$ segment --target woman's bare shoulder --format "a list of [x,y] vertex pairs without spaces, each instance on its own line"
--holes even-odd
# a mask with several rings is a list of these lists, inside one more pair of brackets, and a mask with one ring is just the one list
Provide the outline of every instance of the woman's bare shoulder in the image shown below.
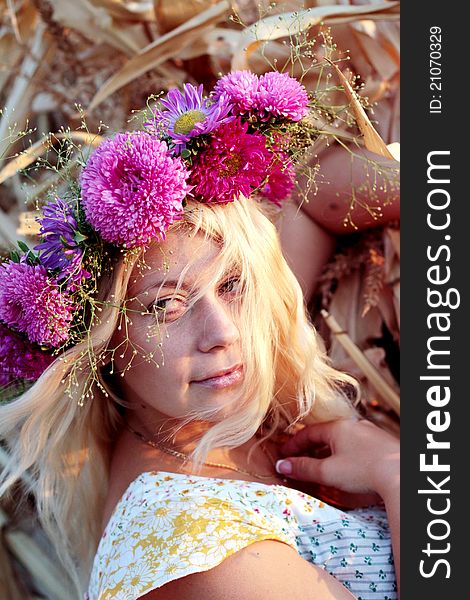
[[193,574],[173,581],[140,597],[146,600],[204,600],[208,598],[230,600],[255,600],[268,597],[272,600],[336,600],[353,600],[354,596],[337,580],[323,570],[309,563],[298,555],[294,549],[279,541],[267,540],[256,542],[233,554],[216,567],[204,572]]

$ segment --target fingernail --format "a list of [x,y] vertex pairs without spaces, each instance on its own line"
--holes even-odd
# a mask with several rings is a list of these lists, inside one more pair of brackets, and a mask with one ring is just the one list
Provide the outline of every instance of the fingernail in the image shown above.
[[278,460],[276,463],[275,468],[278,473],[284,474],[288,475],[292,473],[292,463],[288,460]]

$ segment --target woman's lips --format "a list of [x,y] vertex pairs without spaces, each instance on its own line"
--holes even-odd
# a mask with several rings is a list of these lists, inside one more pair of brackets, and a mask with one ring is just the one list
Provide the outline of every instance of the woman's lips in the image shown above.
[[240,364],[231,370],[223,374],[205,379],[191,382],[202,386],[214,389],[222,389],[230,387],[235,385],[239,383],[243,378],[243,369]]

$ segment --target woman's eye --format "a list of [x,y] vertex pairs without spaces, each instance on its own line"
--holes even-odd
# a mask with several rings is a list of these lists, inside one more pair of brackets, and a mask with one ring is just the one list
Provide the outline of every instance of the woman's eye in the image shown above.
[[152,304],[153,313],[160,322],[166,321],[164,322],[172,321],[180,317],[186,310],[186,302],[180,298],[171,297],[158,299]]
[[220,286],[220,292],[227,294],[236,295],[240,293],[241,289],[241,284],[240,277],[232,277],[229,279]]

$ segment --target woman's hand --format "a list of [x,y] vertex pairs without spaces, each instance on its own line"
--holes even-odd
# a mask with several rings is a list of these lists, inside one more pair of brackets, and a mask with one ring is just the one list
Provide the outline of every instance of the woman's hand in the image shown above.
[[335,421],[306,426],[281,447],[281,452],[286,458],[276,464],[276,469],[281,473],[293,479],[312,482],[339,489],[347,493],[366,494],[376,493],[383,499],[399,485],[399,441],[394,437],[366,420],[343,419]]
[[[314,482],[327,486],[335,487],[346,492],[358,494],[377,493],[384,502],[389,522],[398,587],[400,586],[400,532],[399,443],[397,439],[366,420],[341,419],[337,421],[307,426],[296,434],[281,447],[281,452],[287,458],[277,463],[276,468],[279,472],[298,480]],[[315,453],[323,455],[324,458],[315,457]]]

